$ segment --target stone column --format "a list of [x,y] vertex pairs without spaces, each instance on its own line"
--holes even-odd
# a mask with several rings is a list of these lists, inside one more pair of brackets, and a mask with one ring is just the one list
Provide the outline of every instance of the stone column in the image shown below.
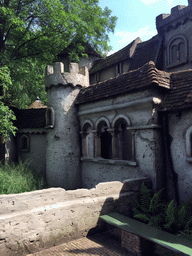
[[100,158],[101,156],[101,145],[100,134],[98,134],[97,130],[94,130],[92,131],[94,135],[95,145],[95,158]]
[[86,136],[87,134],[83,132],[80,132],[81,138],[82,153],[82,156],[85,157],[87,156],[86,143]]
[[111,129],[110,132],[112,136],[112,159],[119,159],[119,148],[118,137],[118,133],[119,132],[115,131],[115,129]]
[[131,132],[132,136],[132,160],[135,161],[135,132],[137,131],[133,130],[128,130]]

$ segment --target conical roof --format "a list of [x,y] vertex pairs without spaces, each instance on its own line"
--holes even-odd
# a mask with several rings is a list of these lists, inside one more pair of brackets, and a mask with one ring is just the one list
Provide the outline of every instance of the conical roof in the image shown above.
[[37,97],[37,99],[26,109],[35,109],[48,108],[41,102],[39,97]]

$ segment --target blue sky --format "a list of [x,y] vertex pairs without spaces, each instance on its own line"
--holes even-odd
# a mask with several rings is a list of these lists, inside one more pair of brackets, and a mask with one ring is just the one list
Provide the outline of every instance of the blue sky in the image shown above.
[[109,54],[114,52],[122,48],[139,36],[144,42],[149,39],[153,36],[157,34],[155,22],[156,16],[163,13],[170,13],[171,8],[177,5],[188,5],[188,0],[99,0],[99,4],[102,8],[107,7],[112,10],[112,15],[118,16],[118,18],[114,34],[110,33],[109,35],[110,39],[110,45],[112,46],[112,50]]

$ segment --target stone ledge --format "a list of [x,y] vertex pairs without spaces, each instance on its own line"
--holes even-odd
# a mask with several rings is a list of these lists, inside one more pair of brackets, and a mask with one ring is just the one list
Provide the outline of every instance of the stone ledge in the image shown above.
[[99,158],[85,157],[81,157],[81,161],[90,162],[99,163],[113,165],[118,165],[116,166],[120,165],[121,167],[121,165],[126,166],[137,166],[137,162],[135,161],[120,160],[114,159],[107,159]]

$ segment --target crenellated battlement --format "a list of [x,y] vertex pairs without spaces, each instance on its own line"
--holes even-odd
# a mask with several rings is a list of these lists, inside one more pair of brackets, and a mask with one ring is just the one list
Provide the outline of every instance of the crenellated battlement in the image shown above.
[[188,14],[189,16],[191,15],[192,7],[192,0],[188,0],[188,6],[182,5],[178,5],[172,8],[171,10],[171,14],[162,14],[156,17],[156,28],[158,32],[160,32],[164,26],[168,25],[169,23],[174,22],[174,20],[182,17],[182,15],[184,19],[187,18]]
[[77,63],[70,63],[69,68],[69,72],[64,72],[64,64],[61,62],[55,62],[53,65],[53,66],[48,65],[46,68],[45,77],[45,81],[46,91],[50,86],[65,85],[71,85],[75,87],[77,86],[88,87],[89,85],[89,75],[88,68],[86,67],[81,67],[79,70],[79,64]]

